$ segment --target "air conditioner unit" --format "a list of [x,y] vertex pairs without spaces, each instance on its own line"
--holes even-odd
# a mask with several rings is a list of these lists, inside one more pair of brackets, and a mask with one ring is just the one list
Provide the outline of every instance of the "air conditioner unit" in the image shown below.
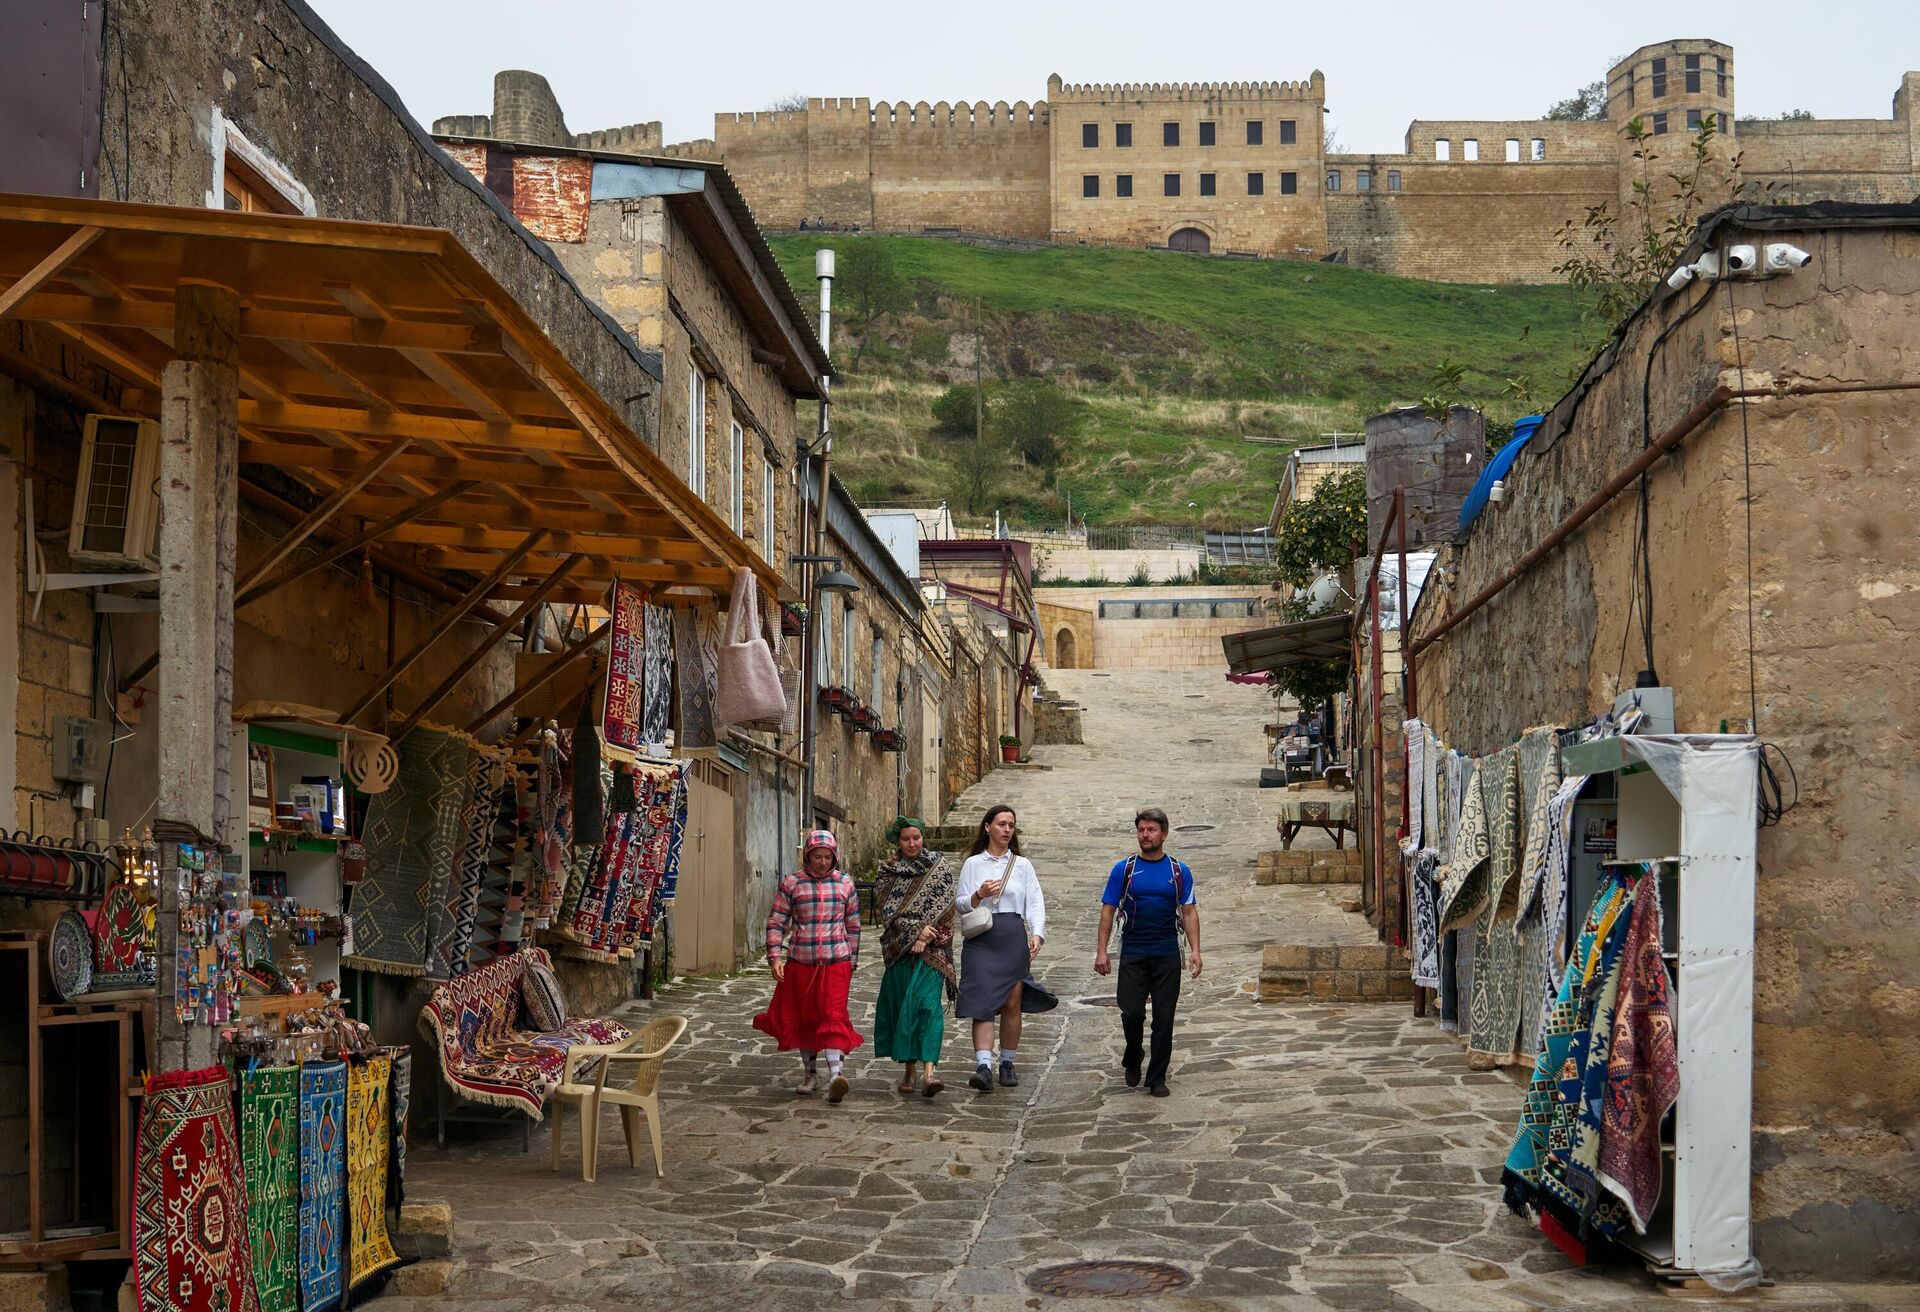
[[156,570],[160,505],[157,487],[160,451],[160,426],[153,421],[90,413],[86,418],[69,535],[69,555],[75,563]]

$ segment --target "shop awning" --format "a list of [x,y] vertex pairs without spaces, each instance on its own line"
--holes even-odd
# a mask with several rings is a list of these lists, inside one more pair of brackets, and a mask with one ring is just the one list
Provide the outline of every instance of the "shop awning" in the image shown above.
[[777,592],[779,575],[667,467],[482,265],[448,231],[304,217],[39,197],[0,196],[0,316],[41,324],[100,362],[129,385],[121,406],[131,414],[158,416],[163,370],[172,358],[173,294],[182,283],[217,283],[239,295],[241,461],[274,467],[316,489],[337,512],[380,526],[379,544],[411,548],[417,565],[492,578],[487,597],[501,599],[598,600],[611,581],[721,589],[742,565]]
[[1249,674],[1276,670],[1311,661],[1328,660],[1347,661],[1351,654],[1349,643],[1351,615],[1342,612],[1287,624],[1223,636],[1221,640],[1231,674]]

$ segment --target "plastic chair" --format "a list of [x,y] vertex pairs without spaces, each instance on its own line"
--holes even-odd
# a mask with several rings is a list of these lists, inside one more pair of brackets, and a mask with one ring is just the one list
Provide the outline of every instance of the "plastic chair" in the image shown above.
[[[603,1103],[616,1106],[621,1114],[631,1167],[639,1167],[639,1141],[634,1117],[643,1111],[647,1118],[657,1176],[664,1177],[661,1118],[658,1096],[658,1077],[668,1051],[688,1028],[685,1017],[667,1016],[655,1019],[618,1047],[581,1045],[569,1050],[561,1084],[552,1093],[552,1130],[553,1170],[561,1169],[563,1108],[569,1104],[580,1108],[583,1181],[595,1182],[600,1116]],[[608,1078],[616,1062],[634,1066],[632,1082],[628,1088],[608,1087]],[[593,1082],[585,1083],[585,1071],[575,1080],[576,1064],[598,1063]]]

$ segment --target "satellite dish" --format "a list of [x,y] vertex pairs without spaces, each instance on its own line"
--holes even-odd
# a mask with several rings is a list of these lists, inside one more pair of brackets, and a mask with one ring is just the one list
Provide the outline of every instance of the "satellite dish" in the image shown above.
[[1305,592],[1311,614],[1317,615],[1325,613],[1336,607],[1344,595],[1337,573],[1328,572],[1320,576]]

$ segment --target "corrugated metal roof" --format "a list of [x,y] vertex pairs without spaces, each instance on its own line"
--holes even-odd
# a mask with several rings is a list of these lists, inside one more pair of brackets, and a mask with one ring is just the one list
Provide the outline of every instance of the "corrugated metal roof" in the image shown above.
[[1349,640],[1351,614],[1342,612],[1281,625],[1224,636],[1221,641],[1231,673],[1248,674],[1271,671],[1316,660],[1348,660],[1351,655]]

